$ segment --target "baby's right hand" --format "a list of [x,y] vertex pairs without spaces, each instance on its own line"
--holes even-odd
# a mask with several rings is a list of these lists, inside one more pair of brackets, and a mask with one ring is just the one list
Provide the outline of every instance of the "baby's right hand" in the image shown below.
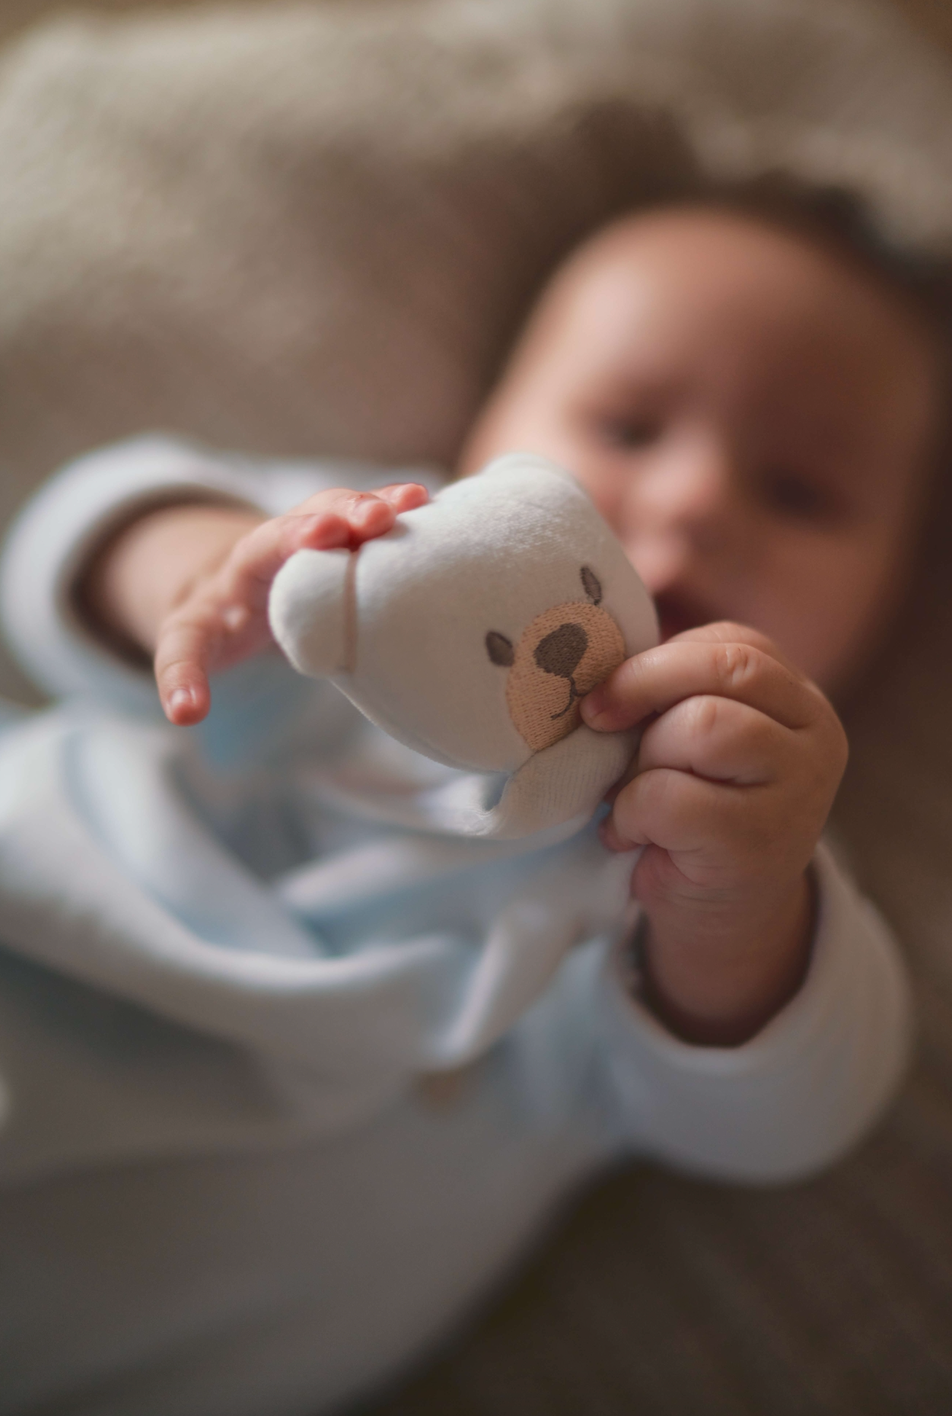
[[89,576],[87,599],[100,621],[121,637],[154,654],[155,675],[161,702],[167,718],[176,725],[194,725],[207,715],[210,705],[209,674],[232,666],[273,644],[266,615],[272,580],[286,560],[299,549],[353,548],[390,530],[398,514],[424,504],[429,496],[424,486],[404,482],[366,493],[337,488],[316,494],[285,515],[264,521],[249,509],[203,504],[179,505],[154,511],[126,528],[106,549]]

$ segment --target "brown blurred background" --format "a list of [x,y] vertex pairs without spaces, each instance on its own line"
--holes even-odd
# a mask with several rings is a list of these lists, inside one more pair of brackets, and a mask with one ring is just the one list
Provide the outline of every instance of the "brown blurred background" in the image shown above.
[[[116,12],[146,8],[178,9],[196,5],[203,0],[163,0],[159,3],[150,3],[146,0],[96,0],[81,4],[60,0],[0,0],[0,43],[16,32],[34,23],[45,16],[79,11]],[[952,3],[948,0],[887,0],[939,42],[952,54]],[[339,4],[379,3],[379,0],[333,0]]]

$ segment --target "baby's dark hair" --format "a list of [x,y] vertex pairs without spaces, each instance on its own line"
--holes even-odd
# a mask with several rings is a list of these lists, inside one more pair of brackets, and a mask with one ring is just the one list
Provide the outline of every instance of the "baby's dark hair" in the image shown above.
[[947,260],[926,252],[911,250],[888,238],[868,204],[860,195],[841,186],[812,184],[780,171],[770,171],[742,182],[710,186],[692,200],[726,209],[798,234],[866,272],[899,295],[918,316],[934,338],[939,356],[948,370],[952,365],[952,271]]

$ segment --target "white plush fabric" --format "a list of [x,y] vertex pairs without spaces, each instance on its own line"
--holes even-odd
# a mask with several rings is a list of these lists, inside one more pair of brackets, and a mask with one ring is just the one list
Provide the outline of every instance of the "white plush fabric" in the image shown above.
[[[370,809],[401,824],[480,836],[516,837],[557,828],[567,837],[584,825],[610,786],[622,776],[633,750],[627,734],[596,734],[577,721],[577,699],[623,660],[657,643],[657,620],[650,598],[615,537],[573,478],[539,458],[510,453],[474,477],[449,485],[425,506],[400,516],[393,530],[357,551],[299,551],[279,572],[270,595],[270,619],[277,641],[300,672],[334,681],[369,718],[406,745],[449,766],[509,776],[502,788],[490,778],[470,777],[407,799],[404,793],[374,794]],[[607,623],[620,631],[616,656],[577,685],[573,672],[584,672],[589,638]],[[579,648],[547,672],[533,662],[541,638],[580,635]],[[552,722],[558,739],[539,748],[519,731],[518,710],[529,711],[538,705],[543,722]],[[490,635],[503,640],[510,664],[494,663],[486,645]],[[523,686],[515,718],[511,698],[515,674]],[[580,622],[589,614],[597,617],[587,636]],[[597,604],[584,591],[586,575],[593,586]],[[536,634],[531,629],[541,615],[546,621]],[[500,799],[486,805],[487,791]]]

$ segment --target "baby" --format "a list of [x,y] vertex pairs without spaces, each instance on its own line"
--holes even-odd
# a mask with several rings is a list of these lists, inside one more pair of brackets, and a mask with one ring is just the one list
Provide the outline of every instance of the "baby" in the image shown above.
[[[813,910],[808,866],[845,766],[847,743],[835,713],[815,685],[836,688],[860,665],[891,616],[918,527],[937,435],[940,367],[935,338],[913,301],[846,250],[728,210],[684,208],[633,217],[600,234],[573,256],[548,287],[461,456],[463,476],[509,449],[541,453],[570,469],[589,492],[657,601],[665,647],[629,662],[582,705],[583,717],[595,729],[614,730],[653,720],[641,742],[637,777],[618,794],[602,837],[613,850],[646,845],[632,883],[649,925],[643,933],[645,983],[656,1011],[682,1036],[696,1042],[735,1043],[750,1037],[795,991],[806,968]],[[195,723],[210,702],[206,674],[267,645],[267,589],[280,565],[296,548],[353,545],[390,529],[396,515],[425,500],[425,489],[405,482],[369,494],[330,489],[270,522],[232,507],[169,507],[139,520],[102,551],[88,578],[85,600],[100,624],[154,658],[160,696],[172,723]]]
[[[664,208],[619,221],[576,251],[548,284],[460,456],[461,476],[506,450],[540,453],[571,469],[614,530],[658,604],[664,643],[628,661],[582,702],[582,717],[596,731],[643,726],[637,760],[600,829],[609,852],[643,846],[630,886],[641,908],[633,952],[630,929],[575,949],[549,991],[439,1106],[374,1060],[401,1046],[398,992],[339,1042],[351,1073],[283,1068],[253,1030],[256,1002],[285,986],[250,964],[237,989],[254,1065],[166,1038],[160,1069],[95,1062],[95,1105],[83,1101],[86,1074],[62,1039],[67,1015],[83,1033],[82,1058],[112,1026],[88,999],[31,1007],[26,1058],[66,1051],[59,1085],[102,1137],[33,1141],[35,1174],[86,1174],[49,1192],[29,1172],[0,1199],[16,1247],[7,1268],[26,1335],[57,1331],[57,1358],[11,1363],[1,1412],[69,1396],[76,1411],[187,1410],[196,1414],[316,1411],[364,1390],[424,1347],[504,1270],[570,1186],[617,1155],[647,1153],[714,1174],[752,1179],[794,1177],[833,1159],[877,1117],[899,1078],[907,1041],[906,987],[889,934],[818,843],[847,758],[844,732],[828,699],[864,662],[892,616],[923,514],[941,423],[943,359],[937,334],[915,295],[870,257],[807,223],[792,226],[724,204]],[[7,593],[7,622],[25,661],[53,686],[126,685],[152,656],[162,705],[172,724],[212,722],[228,690],[208,678],[249,659],[278,676],[266,618],[269,585],[297,548],[357,547],[427,498],[425,487],[404,479],[371,491],[329,485],[327,468],[243,466],[165,444],[98,454],[51,483],[13,537],[7,585],[38,577],[28,591]],[[174,909],[153,889],[135,915],[122,892],[142,884],[135,863],[90,905],[84,881],[61,886],[68,944],[41,957],[195,1028],[205,1005],[213,1037],[233,997],[206,1004],[211,955],[196,955],[191,984],[167,972],[182,936],[163,934],[145,976],[114,941],[147,938],[156,908]],[[487,866],[429,904],[422,886],[385,900],[388,928],[440,942],[455,911],[470,923],[507,887]],[[109,834],[93,804],[109,753],[73,753],[68,767],[90,838]],[[31,1280],[53,1207],[64,1279]],[[121,1264],[82,1246],[104,1211]],[[204,818],[228,816],[229,799],[193,780]],[[152,852],[176,850],[163,821],[144,821]],[[202,882],[175,924],[201,931]],[[361,944],[360,924],[339,933],[341,955]],[[86,921],[99,910],[110,917],[91,948]],[[319,824],[322,848],[341,830],[329,817]],[[27,796],[47,779],[23,769]],[[260,877],[270,869],[244,845]]]

